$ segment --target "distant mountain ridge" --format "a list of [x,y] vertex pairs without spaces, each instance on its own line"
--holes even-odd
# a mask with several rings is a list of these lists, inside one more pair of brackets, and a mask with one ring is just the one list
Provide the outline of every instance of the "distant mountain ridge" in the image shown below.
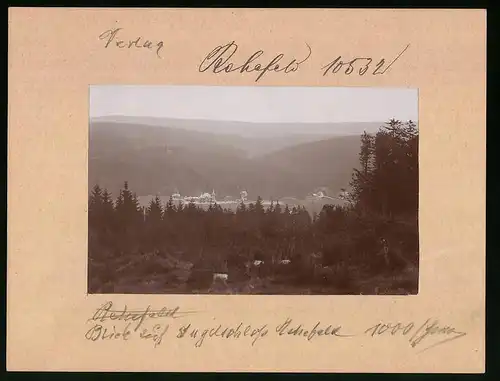
[[234,135],[246,137],[281,136],[294,134],[321,135],[325,136],[340,135],[361,135],[363,131],[372,132],[376,132],[384,122],[335,122],[331,123],[321,122],[294,123],[286,122],[268,122],[264,123],[260,122],[235,121],[217,120],[193,119],[182,119],[155,117],[129,116],[116,115],[111,115],[91,118],[91,124],[100,122],[132,124],[178,128],[195,131]]
[[[265,198],[296,197],[300,198],[319,187],[325,187],[335,192],[348,185],[353,168],[357,166],[361,132],[343,135],[339,133],[320,133],[322,126],[315,133],[303,132],[311,126],[307,124],[279,124],[285,133],[285,125],[303,133],[291,133],[279,135],[254,133],[246,136],[239,135],[238,131],[248,128],[250,124],[245,122],[217,122],[183,121],[154,118],[141,119],[127,118],[120,120],[105,118],[93,118],[89,126],[89,187],[98,184],[107,188],[115,196],[125,180],[129,181],[130,187],[141,196],[156,194],[166,196],[178,191],[185,195],[195,195],[215,189],[220,199],[228,195],[237,196],[241,190],[247,190],[250,196],[260,195]],[[250,123],[253,127],[261,131],[269,131],[275,124]],[[213,123],[223,123],[216,134],[211,129]],[[384,123],[372,123],[370,128],[375,131]],[[232,134],[220,133],[224,129],[234,131]]]

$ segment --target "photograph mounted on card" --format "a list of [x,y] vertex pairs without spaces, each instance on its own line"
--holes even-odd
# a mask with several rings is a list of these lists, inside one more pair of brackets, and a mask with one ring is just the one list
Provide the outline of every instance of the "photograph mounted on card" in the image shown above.
[[418,91],[410,89],[319,87],[152,86],[92,86],[90,90],[89,181],[89,293],[169,294],[173,293],[369,295],[417,294],[418,285]]
[[[484,373],[485,344],[485,195],[486,19],[484,10],[212,9],[56,9],[10,8],[9,17],[8,276],[7,365],[9,370],[292,372]],[[79,31],[68,40],[62,30]]]

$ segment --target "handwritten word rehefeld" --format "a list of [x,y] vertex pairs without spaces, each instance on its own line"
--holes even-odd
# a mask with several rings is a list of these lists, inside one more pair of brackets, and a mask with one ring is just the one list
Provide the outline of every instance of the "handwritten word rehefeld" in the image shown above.
[[374,65],[376,67],[371,66],[373,62],[373,58],[369,57],[359,57],[349,60],[345,60],[340,55],[333,61],[322,67],[323,72],[323,76],[340,72],[346,75],[350,75],[354,73],[362,76],[368,72],[374,75],[384,75],[392,65],[402,56],[405,51],[409,48],[410,44],[408,44],[390,63],[386,64],[386,60],[382,58],[378,63]]
[[141,36],[136,36],[132,39],[124,40],[126,39],[119,38],[118,33],[124,29],[122,28],[115,28],[104,31],[99,37],[100,40],[106,41],[104,48],[115,47],[121,49],[133,49],[131,48],[146,50],[155,50],[157,57],[161,59],[160,52],[164,47],[164,43],[162,40],[158,41],[152,41],[145,39]]
[[159,310],[154,310],[149,306],[143,310],[128,310],[126,304],[123,309],[113,309],[113,303],[110,301],[105,303],[96,310],[93,317],[88,320],[102,323],[108,320],[114,321],[115,320],[132,321],[136,323],[134,329],[136,332],[147,319],[170,318],[174,319],[183,317],[198,312],[196,311],[181,311],[179,307],[170,308],[164,307]]
[[233,41],[224,45],[217,46],[205,57],[199,66],[199,72],[204,72],[210,70],[214,74],[235,72],[244,73],[250,73],[255,72],[259,73],[255,80],[257,83],[267,72],[282,72],[286,74],[297,71],[302,64],[308,60],[311,55],[312,51],[310,47],[306,42],[308,52],[305,58],[300,59],[294,58],[284,59],[285,55],[282,53],[277,54],[270,61],[261,59],[264,52],[263,50],[256,51],[241,64],[237,65],[231,61],[238,49],[238,45]]
[[279,336],[287,335],[303,337],[310,341],[315,337],[327,336],[344,337],[351,337],[354,335],[349,335],[341,334],[340,332],[342,328],[340,325],[334,327],[331,324],[325,327],[321,325],[321,322],[317,322],[313,327],[308,329],[301,324],[297,325],[292,325],[293,319],[287,318],[285,322],[281,324],[276,327],[276,331]]

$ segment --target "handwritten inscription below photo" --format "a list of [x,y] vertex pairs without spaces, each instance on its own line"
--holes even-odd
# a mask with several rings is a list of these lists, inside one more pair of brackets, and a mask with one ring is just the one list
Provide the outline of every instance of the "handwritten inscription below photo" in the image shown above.
[[88,292],[94,294],[245,294],[304,295],[409,295],[418,293],[419,252],[418,215],[418,91],[414,89],[378,88],[172,86],[90,86],[88,238]]

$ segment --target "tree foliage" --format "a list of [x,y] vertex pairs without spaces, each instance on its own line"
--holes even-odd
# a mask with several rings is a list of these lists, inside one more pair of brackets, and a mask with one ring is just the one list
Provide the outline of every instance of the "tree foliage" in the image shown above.
[[360,161],[360,169],[355,169],[351,183],[352,191],[352,201],[361,211],[377,213],[386,216],[402,216],[415,218],[418,210],[418,133],[415,123],[411,121],[405,123],[395,120],[391,120],[373,136],[365,133],[361,138]]

